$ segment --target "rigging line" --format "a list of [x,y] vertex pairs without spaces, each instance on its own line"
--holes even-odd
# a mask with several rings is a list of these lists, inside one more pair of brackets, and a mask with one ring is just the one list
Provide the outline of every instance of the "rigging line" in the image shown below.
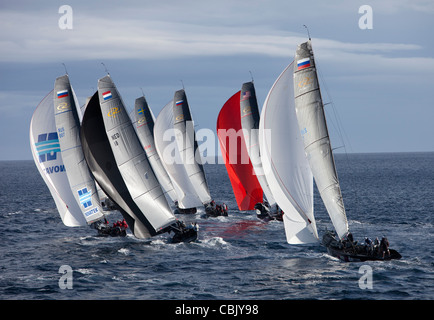
[[67,69],[65,63],[62,62],[62,64],[64,67],[66,75],[68,75]]
[[[337,128],[338,134],[342,142],[345,156],[346,160],[345,162],[347,167],[348,172],[350,172],[350,162],[346,145],[345,141],[346,140],[348,142],[350,150],[353,151],[350,141],[346,132],[343,126],[339,115],[336,111],[335,105],[330,93],[329,92],[327,85],[317,64],[317,72],[321,80],[321,85],[325,90],[328,97],[330,101],[329,103],[323,104],[323,106],[330,104],[332,107],[333,114],[336,121],[336,127],[334,123],[332,124]],[[356,189],[354,189],[353,192],[355,199],[355,213],[359,212],[359,198]],[[345,135],[345,140],[344,139]]]
[[109,76],[110,74],[106,66],[102,61],[101,63],[104,67],[105,69],[105,71]]

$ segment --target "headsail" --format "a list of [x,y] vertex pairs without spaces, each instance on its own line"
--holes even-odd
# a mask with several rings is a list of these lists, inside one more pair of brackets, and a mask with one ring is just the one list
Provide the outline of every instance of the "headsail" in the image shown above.
[[263,192],[255,173],[247,151],[246,144],[244,141],[241,125],[240,114],[240,91],[238,91],[224,104],[218,116],[217,123],[217,132],[221,151],[225,161],[225,165],[228,173],[237,203],[239,210],[253,210],[256,203],[263,201]]
[[295,105],[298,122],[300,131],[303,138],[304,147],[317,187],[334,226],[341,239],[348,231],[348,224],[332,151],[324,112],[324,108],[319,87],[314,58],[310,40],[298,46],[295,56],[294,71]]
[[260,155],[259,140],[259,125],[260,117],[255,90],[253,82],[247,82],[242,85],[240,97],[240,108],[241,126],[243,130],[247,150],[255,172],[267,200],[271,207],[276,203],[273,196],[263,171],[262,163]]
[[67,226],[71,227],[87,225],[86,221],[74,196],[69,185],[68,179],[63,161],[60,155],[61,151],[54,117],[53,106],[53,90],[40,102],[33,114],[30,125],[30,145],[34,161],[55,202],[57,208],[63,223]]
[[283,219],[288,243],[295,244],[318,242],[318,236],[313,211],[313,178],[307,161],[305,157],[303,146],[298,128],[294,105],[294,93],[292,75],[292,63],[282,73],[273,85],[267,97],[262,110],[259,128],[259,138],[261,157],[265,174],[271,190],[277,203],[284,212]]
[[174,120],[173,111],[173,100],[171,100],[160,112],[154,124],[154,133],[155,145],[158,153],[163,165],[167,172],[172,182],[175,191],[177,195],[178,205],[181,209],[186,209],[198,207],[202,205],[188,176],[182,161],[181,160],[177,142],[171,140],[175,135],[173,127]]
[[193,121],[185,92],[184,90],[180,90],[174,93],[173,108],[175,136],[183,163],[187,173],[199,198],[204,205],[211,202],[211,198],[206,178],[197,144]]
[[169,197],[173,202],[177,200],[177,197],[173,187],[172,182],[164,167],[155,147],[154,136],[154,122],[155,120],[151,110],[146,101],[145,97],[140,97],[135,100],[135,112],[134,110],[136,132],[156,176],[162,187],[165,193],[167,193]]
[[84,158],[79,133],[80,128],[79,115],[77,111],[76,98],[71,86],[68,75],[64,75],[55,79],[54,92],[54,115],[61,152],[61,156],[66,170],[70,187],[73,194],[88,224],[92,223],[103,218],[102,207],[101,207],[96,185]]
[[142,147],[116,87],[111,79],[108,75],[98,80],[98,86],[99,100],[106,133],[109,138],[110,145],[120,173],[134,201],[148,222],[152,225],[153,229],[157,232],[174,223],[176,219],[171,211],[160,185],[150,165],[145,152]]

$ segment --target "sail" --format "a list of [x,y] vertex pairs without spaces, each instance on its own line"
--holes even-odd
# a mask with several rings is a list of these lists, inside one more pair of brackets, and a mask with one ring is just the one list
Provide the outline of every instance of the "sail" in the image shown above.
[[201,206],[202,203],[198,197],[181,160],[177,142],[171,140],[174,138],[175,134],[173,127],[174,122],[173,109],[173,99],[161,110],[154,124],[154,132],[155,146],[163,165],[171,180],[176,193],[179,207],[183,209],[193,208]]
[[239,210],[253,210],[255,204],[263,201],[263,192],[253,168],[252,164],[250,160],[244,140],[241,126],[240,113],[240,90],[225,103],[219,113],[217,121],[217,133],[222,154],[224,158],[226,168],[232,187]]
[[324,112],[324,108],[319,87],[312,48],[310,40],[298,46],[295,56],[294,71],[295,104],[297,117],[300,131],[302,136],[305,150],[319,192],[339,237],[342,238],[348,231],[348,225],[342,196],[332,151]]
[[265,174],[271,190],[277,203],[284,212],[283,218],[287,242],[291,244],[311,243],[319,241],[313,210],[313,179],[311,170],[305,156],[294,108],[294,94],[291,63],[282,73],[276,81],[269,92],[262,110],[259,128],[259,138],[261,157]]
[[245,142],[249,156],[253,166],[254,170],[268,202],[271,206],[276,203],[274,199],[265,176],[263,170],[260,155],[259,140],[259,125],[260,117],[255,90],[253,82],[247,82],[242,85],[240,97],[240,107],[241,127],[245,130],[243,130]]
[[57,209],[64,224],[69,227],[82,226],[88,225],[87,223],[69,185],[66,169],[62,159],[60,145],[55,123],[53,108],[53,91],[51,91],[39,104],[33,114],[30,125],[30,145],[34,161],[55,202]]
[[173,108],[175,137],[180,153],[181,159],[184,164],[187,173],[195,189],[198,196],[203,204],[211,203],[211,198],[202,163],[201,157],[198,149],[198,145],[195,136],[194,126],[186,95],[183,89],[174,93]]
[[145,152],[142,147],[120,96],[114,84],[109,75],[98,80],[98,86],[99,100],[106,133],[115,159],[121,175],[134,201],[156,232],[176,222],[175,218],[168,204],[161,187],[150,165]]
[[80,128],[79,115],[77,111],[76,98],[71,86],[68,75],[64,75],[55,79],[54,90],[54,116],[61,152],[61,156],[66,170],[70,187],[73,194],[88,224],[92,223],[103,218],[102,207],[101,207],[96,185],[84,158],[79,133]]
[[139,238],[147,238],[156,234],[156,232],[134,201],[130,194],[119,170],[115,159],[105,130],[104,123],[99,101],[98,92],[96,92],[90,100],[84,114],[81,129],[81,141],[84,154],[89,167],[97,182],[101,187],[105,194],[109,196],[112,201],[117,204],[119,210],[125,219],[129,227],[134,235]]
[[135,100],[135,105],[134,116],[135,120],[134,124],[136,128],[137,135],[144,149],[156,176],[164,191],[174,203],[177,199],[177,197],[173,187],[172,182],[164,167],[155,147],[154,136],[154,116],[146,101],[145,97],[141,97]]

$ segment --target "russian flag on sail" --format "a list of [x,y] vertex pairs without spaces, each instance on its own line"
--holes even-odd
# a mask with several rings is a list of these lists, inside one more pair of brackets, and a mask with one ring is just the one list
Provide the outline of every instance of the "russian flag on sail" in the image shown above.
[[297,70],[300,70],[305,68],[310,67],[311,63],[310,62],[310,58],[308,57],[297,61]]
[[183,100],[178,100],[180,101],[176,101],[176,106],[182,106],[183,102]]
[[111,91],[106,91],[108,92],[104,92],[102,95],[102,96],[104,100],[104,101],[108,99],[112,98],[112,96]]
[[57,94],[58,99],[61,98],[67,97],[68,95],[68,90],[61,90],[63,91],[58,91]]

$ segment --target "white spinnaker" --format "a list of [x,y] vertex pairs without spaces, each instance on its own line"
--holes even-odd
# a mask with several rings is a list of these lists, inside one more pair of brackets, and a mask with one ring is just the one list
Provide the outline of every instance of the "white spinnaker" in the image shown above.
[[85,226],[88,225],[77,203],[69,185],[68,179],[63,161],[60,155],[60,147],[55,122],[53,108],[53,90],[42,100],[34,112],[30,125],[30,144],[33,158],[37,168],[48,188],[54,200],[63,223],[68,227]]
[[290,64],[277,79],[266,98],[261,114],[259,129],[259,138],[261,157],[266,177],[276,202],[284,212],[283,218],[287,240],[289,244],[297,244],[318,242],[318,235],[313,210],[313,177],[308,163],[305,157],[304,150],[299,131],[295,113],[292,71],[292,64]]

